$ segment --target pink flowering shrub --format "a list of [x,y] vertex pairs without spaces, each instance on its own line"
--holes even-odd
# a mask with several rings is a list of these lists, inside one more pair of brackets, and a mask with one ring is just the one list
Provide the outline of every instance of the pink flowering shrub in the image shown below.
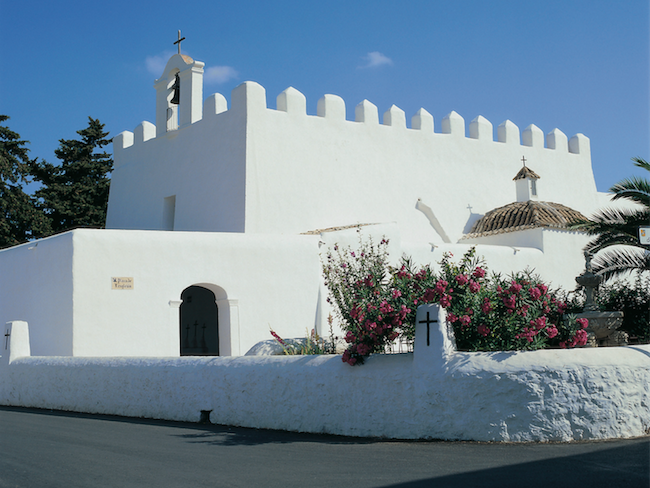
[[328,302],[333,304],[335,312],[345,332],[345,340],[349,345],[343,356],[343,360],[351,365],[362,364],[365,357],[373,353],[381,352],[397,338],[402,337],[407,340],[412,340],[414,336],[415,312],[419,303],[425,303],[423,296],[429,289],[428,301],[437,301],[441,298],[442,288],[434,286],[431,270],[426,267],[414,273],[409,259],[402,259],[398,268],[388,267],[387,239],[382,239],[377,245],[371,241],[360,241],[360,248],[355,251],[334,246],[334,251],[327,255],[323,268],[326,285],[329,291]]
[[558,298],[560,292],[549,289],[538,277],[527,271],[515,273],[506,278],[494,273],[488,277],[486,265],[475,256],[475,249],[471,248],[457,264],[451,261],[451,254],[445,254],[440,264],[442,279],[455,283],[454,289],[450,291],[451,304],[447,306],[447,320],[453,327],[458,350],[473,351],[518,350],[532,350],[549,347],[573,347],[586,345],[586,320],[564,315],[567,305]]
[[413,341],[415,324],[415,312],[418,304],[437,303],[447,309],[447,320],[453,327],[458,349],[472,351],[519,350],[531,350],[549,347],[576,347],[586,344],[586,321],[572,316],[563,317],[567,305],[557,298],[558,292],[551,290],[530,272],[521,272],[504,279],[498,274],[488,275],[486,266],[475,256],[475,248],[470,249],[458,263],[452,263],[450,254],[445,254],[440,264],[440,272],[435,274],[428,265],[416,270],[409,258],[403,257],[396,269],[388,265],[387,240],[383,239],[379,244],[361,241],[359,251],[335,247],[334,253],[328,253],[324,267],[325,283],[330,293],[327,300],[332,304],[346,334],[345,339],[349,345],[343,356],[343,361],[352,365],[361,364],[368,355],[382,351],[398,337]]

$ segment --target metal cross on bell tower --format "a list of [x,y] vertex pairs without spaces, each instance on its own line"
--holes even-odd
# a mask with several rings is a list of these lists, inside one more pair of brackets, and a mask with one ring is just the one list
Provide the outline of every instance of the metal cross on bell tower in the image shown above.
[[175,46],[177,43],[178,47],[178,54],[181,54],[181,43],[184,39],[185,41],[185,37],[181,37],[181,30],[178,30],[178,40],[173,43]]

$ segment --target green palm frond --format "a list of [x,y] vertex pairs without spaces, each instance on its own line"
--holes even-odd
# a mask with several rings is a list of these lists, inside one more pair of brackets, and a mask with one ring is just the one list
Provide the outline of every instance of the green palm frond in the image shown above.
[[606,234],[601,234],[592,240],[585,246],[585,250],[589,251],[590,253],[594,254],[605,248],[616,245],[623,245],[635,247],[644,248],[644,246],[640,244],[636,236],[625,233],[616,233],[612,234],[608,233]]
[[[635,176],[621,181],[610,188],[610,192],[614,193],[612,200],[622,199],[621,198],[633,201],[650,209],[650,183],[647,179]],[[650,164],[641,158],[632,158],[637,167],[650,171]]]
[[650,182],[646,179],[638,177],[633,177],[620,181],[609,189],[613,193],[612,200],[625,199],[635,202],[648,208],[650,208]]
[[605,252],[596,256],[592,262],[592,265],[595,272],[603,276],[605,280],[623,275],[635,271],[650,271],[650,252],[646,250],[636,249],[625,249]]
[[639,157],[635,157],[631,159],[635,162],[635,166],[639,167],[646,170],[650,172],[650,163]]
[[604,208],[587,220],[576,221],[569,226],[570,229],[583,231],[590,235],[595,235],[608,232],[621,233],[628,233],[632,235],[636,235],[638,226],[647,224],[650,219],[650,210],[640,209],[626,209]]
[[[638,238],[639,226],[650,225],[650,183],[646,178],[632,177],[616,184],[610,190],[613,194],[612,200],[623,199],[640,204],[643,208],[616,208],[606,207],[595,214],[589,219],[575,222],[568,227],[573,230],[579,230],[596,237],[585,246],[586,250],[596,255],[593,262],[594,271],[600,274],[606,279],[616,277],[634,270],[643,271],[650,271],[650,251],[648,247],[640,244]],[[650,163],[640,158],[633,158],[635,165],[650,172]],[[617,249],[600,253],[603,249],[619,245],[627,246],[623,249]]]

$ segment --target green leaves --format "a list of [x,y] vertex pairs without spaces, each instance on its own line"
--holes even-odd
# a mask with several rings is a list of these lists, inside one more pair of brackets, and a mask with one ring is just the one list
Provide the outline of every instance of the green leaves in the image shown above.
[[[613,200],[621,199],[621,198],[630,200],[646,207],[647,209],[650,208],[650,182],[645,179],[637,177],[631,177],[633,178],[626,179],[616,184],[610,188],[610,192],[614,193]],[[644,169],[650,172],[650,163],[647,162],[640,158],[633,158],[636,166]]]
[[363,364],[364,358],[373,353],[383,352],[398,336],[411,343],[414,337],[416,306],[427,303],[437,303],[447,310],[447,321],[453,328],[458,350],[476,351],[531,350],[549,347],[574,347],[586,344],[587,334],[583,329],[588,325],[573,317],[562,319],[567,304],[557,298],[558,292],[549,289],[539,278],[528,271],[516,273],[505,279],[496,273],[488,276],[482,259],[476,256],[475,247],[468,250],[459,262],[452,262],[452,254],[446,253],[440,263],[440,270],[436,272],[426,265],[419,269],[404,255],[395,269],[388,265],[388,255],[384,245],[385,239],[378,245],[360,239],[360,250],[335,247],[334,251],[327,254],[323,269],[330,302],[340,320],[348,347],[341,359],[351,365]]
[[[39,234],[47,231],[49,225],[43,214],[36,209],[34,199],[23,191],[22,184],[28,181],[29,171],[32,161],[28,158],[29,149],[25,146],[29,141],[22,140],[18,134],[12,131],[6,126],[0,125],[0,248],[8,247],[25,242]],[[0,115],[0,124],[5,122],[10,118],[5,115]]]
[[[612,200],[625,200],[639,204],[641,208],[627,208],[621,209],[605,208],[596,213],[591,219],[575,223],[571,228],[584,231],[597,237],[588,243],[585,249],[594,254],[612,246],[631,246],[627,249],[615,249],[596,256],[593,262],[594,271],[607,279],[614,278],[633,271],[650,271],[650,260],[648,256],[648,247],[639,243],[638,236],[639,226],[650,225],[650,183],[646,178],[632,177],[616,184],[609,190],[614,194]],[[650,163],[640,158],[633,158],[635,165],[650,172]]]
[[[75,140],[61,140],[55,155],[62,161],[57,166],[47,162],[29,159],[28,141],[22,140],[19,135],[4,125],[0,126],[0,247],[6,247],[78,227],[103,227],[105,223],[111,172],[113,163],[109,153],[100,150],[111,142],[98,119],[89,118],[88,128],[78,131],[80,138]],[[23,184],[28,183],[32,179],[43,184],[33,197],[23,192]],[[5,114],[0,116],[0,125],[9,119]]]
[[110,182],[109,174],[112,170],[113,162],[109,153],[100,150],[109,144],[108,133],[104,131],[104,125],[97,120],[89,117],[88,128],[78,131],[81,139],[71,140],[60,140],[60,146],[54,153],[61,162],[58,166],[42,161],[33,163],[31,169],[35,179],[43,184],[43,187],[34,193],[38,200],[38,206],[49,219],[52,233],[62,232],[71,229],[81,227],[102,228],[105,224]]

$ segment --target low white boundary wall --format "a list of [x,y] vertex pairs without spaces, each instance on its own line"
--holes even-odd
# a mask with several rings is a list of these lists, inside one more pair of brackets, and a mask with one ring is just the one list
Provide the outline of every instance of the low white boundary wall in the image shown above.
[[[345,365],[339,356],[284,356],[136,358],[30,357],[28,329],[26,322],[9,322],[0,360],[0,404],[185,421],[198,421],[202,410],[211,410],[211,422],[221,424],[317,433],[411,439],[422,438],[492,441],[561,441],[631,437],[650,434],[650,346],[523,352],[471,353],[455,351],[444,321],[444,312],[434,305],[419,307],[414,354],[371,356],[362,367]],[[427,314],[439,322],[430,326],[429,338],[423,321]]]

